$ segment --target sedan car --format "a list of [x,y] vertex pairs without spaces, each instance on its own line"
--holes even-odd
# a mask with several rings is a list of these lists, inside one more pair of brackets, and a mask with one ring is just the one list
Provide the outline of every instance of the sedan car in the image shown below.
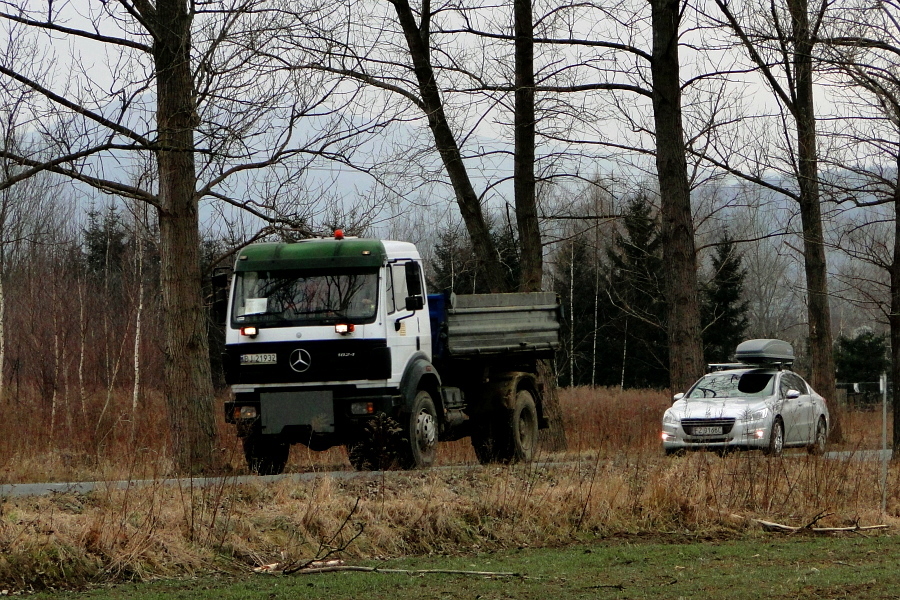
[[745,365],[733,365],[706,375],[694,384],[687,393],[675,395],[673,405],[665,411],[662,421],[662,440],[665,453],[670,454],[693,450],[761,449],[768,454],[779,456],[785,447],[805,447],[812,453],[823,453],[830,423],[826,402],[796,373],[777,367]]

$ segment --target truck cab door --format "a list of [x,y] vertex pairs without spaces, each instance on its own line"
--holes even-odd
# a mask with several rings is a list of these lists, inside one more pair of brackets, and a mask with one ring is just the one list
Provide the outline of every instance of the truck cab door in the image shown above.
[[392,373],[391,380],[399,382],[411,357],[418,352],[424,352],[430,359],[431,349],[430,327],[425,299],[421,267],[417,261],[401,259],[389,262],[386,272],[387,342],[391,351]]

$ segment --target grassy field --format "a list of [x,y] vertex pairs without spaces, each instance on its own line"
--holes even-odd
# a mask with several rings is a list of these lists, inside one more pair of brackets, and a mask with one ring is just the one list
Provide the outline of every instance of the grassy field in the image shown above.
[[[80,495],[62,494],[38,498],[0,498],[0,590],[23,591],[81,587],[98,583],[176,578],[214,573],[243,574],[262,564],[305,560],[335,553],[347,561],[417,557],[443,564],[451,557],[517,556],[518,549],[561,548],[578,543],[628,548],[624,540],[668,541],[677,539],[744,540],[748,543],[780,543],[782,534],[761,534],[754,518],[798,526],[842,526],[887,524],[893,532],[900,523],[900,465],[890,465],[887,482],[887,507],[882,513],[881,465],[864,461],[827,460],[797,452],[776,460],[755,453],[717,454],[698,453],[676,458],[664,458],[657,439],[660,415],[669,401],[664,393],[577,389],[563,391],[562,400],[570,446],[567,452],[540,456],[550,464],[481,467],[466,440],[441,446],[440,463],[457,467],[417,472],[390,472],[347,481],[325,476],[310,482],[281,481],[238,484],[228,475],[217,486],[202,488],[158,485]],[[169,474],[164,439],[153,446],[114,446],[102,453],[68,455],[56,448],[18,447],[2,464],[4,482],[86,479],[141,479]],[[852,451],[875,448],[880,440],[880,413],[852,412],[844,415],[845,441],[841,448]],[[350,470],[342,449],[315,454],[295,448],[288,469],[302,471]],[[223,437],[223,452],[229,457],[231,474],[245,473],[231,437]],[[367,573],[360,581],[377,580]],[[891,537],[875,537],[892,545]]]
[[[349,598],[404,600],[461,598],[541,600],[551,597],[557,600],[593,599],[667,599],[691,598],[739,600],[765,598],[850,598],[862,600],[900,597],[900,572],[896,568],[897,539],[884,536],[864,537],[855,535],[824,538],[802,536],[768,538],[753,537],[740,541],[674,538],[669,540],[612,539],[588,545],[579,544],[550,549],[519,549],[495,553],[353,562],[383,570],[405,570],[409,572],[338,572],[315,574],[231,576],[159,581],[146,584],[98,588],[86,593],[41,595],[35,598],[76,598],[88,600],[179,598],[224,600],[249,598],[334,600]],[[427,573],[423,570],[486,572],[494,575]]]

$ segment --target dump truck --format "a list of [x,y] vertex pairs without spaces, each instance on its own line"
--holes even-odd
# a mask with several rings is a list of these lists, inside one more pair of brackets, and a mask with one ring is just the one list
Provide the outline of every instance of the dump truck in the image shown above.
[[470,437],[478,459],[483,463],[532,460],[540,428],[549,426],[543,402],[548,390],[538,371],[541,362],[552,358],[559,345],[559,302],[552,292],[457,295],[449,292],[427,295],[423,261],[415,246],[408,242],[346,237],[339,231],[334,236],[287,243],[255,243],[242,248],[236,257],[227,300],[224,371],[232,392],[224,406],[226,422],[234,425],[251,472],[274,475],[284,470],[291,446],[300,443],[317,452],[344,445],[351,464],[359,470],[428,467],[434,463],[439,442]]

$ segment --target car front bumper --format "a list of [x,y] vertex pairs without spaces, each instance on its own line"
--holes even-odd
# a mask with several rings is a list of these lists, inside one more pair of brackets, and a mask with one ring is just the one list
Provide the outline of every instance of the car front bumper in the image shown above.
[[733,426],[721,432],[710,433],[706,432],[700,434],[689,431],[698,426],[695,422],[691,428],[682,427],[681,423],[673,424],[667,423],[663,425],[661,437],[664,450],[668,452],[683,450],[701,450],[738,448],[755,449],[766,449],[769,444],[771,428],[771,423],[758,421],[754,422],[747,422],[735,421]]

